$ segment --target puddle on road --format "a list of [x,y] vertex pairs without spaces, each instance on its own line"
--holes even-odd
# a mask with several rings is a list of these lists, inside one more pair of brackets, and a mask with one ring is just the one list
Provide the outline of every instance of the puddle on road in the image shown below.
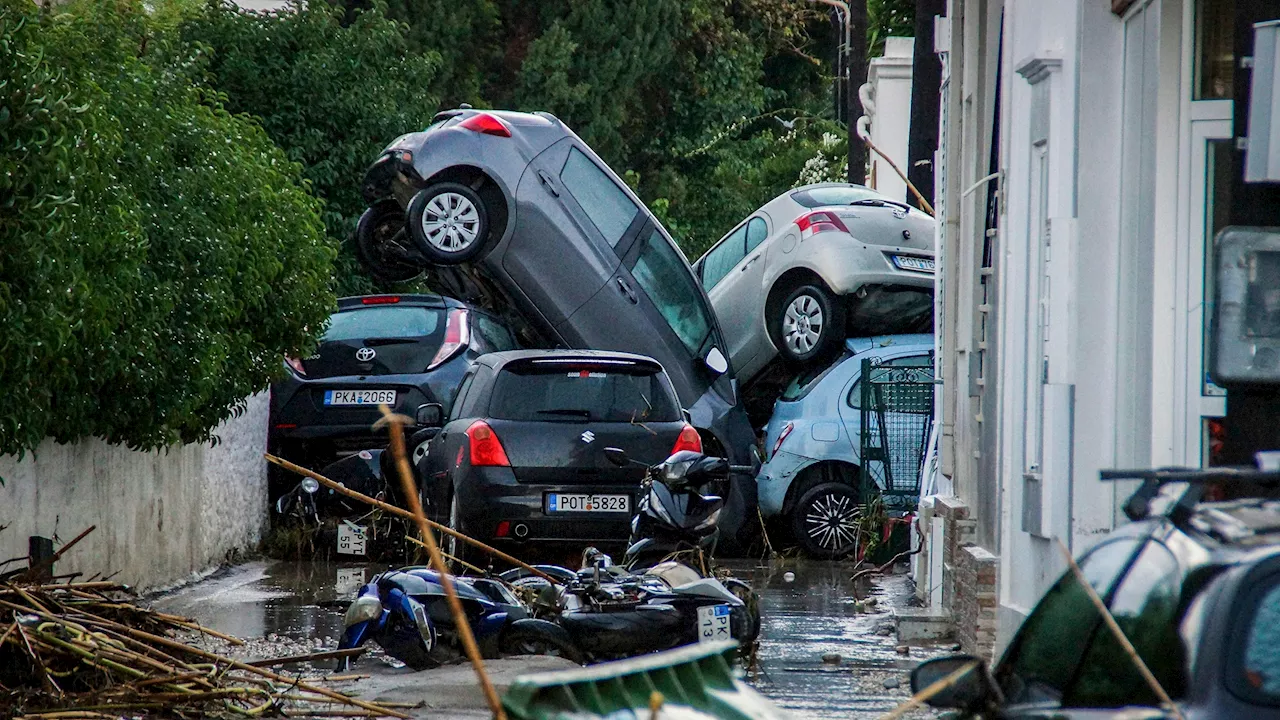
[[[797,718],[876,717],[898,705],[906,696],[907,673],[922,659],[938,652],[912,648],[910,658],[897,655],[890,608],[907,606],[911,593],[910,579],[901,575],[879,577],[858,588],[858,597],[876,599],[873,608],[861,610],[848,578],[854,573],[851,564],[789,560],[762,567],[750,560],[725,563],[741,577],[750,581],[761,596],[763,624],[757,667],[749,675],[750,682]],[[344,608],[363,582],[387,566],[349,562],[255,562],[233,568],[187,588],[154,598],[155,608],[193,618],[210,628],[242,638],[280,637],[307,643],[340,636]],[[889,691],[882,685],[886,677],[897,677],[903,689]],[[841,665],[824,664],[823,655],[840,654]],[[787,570],[796,574],[792,582],[784,580]]]

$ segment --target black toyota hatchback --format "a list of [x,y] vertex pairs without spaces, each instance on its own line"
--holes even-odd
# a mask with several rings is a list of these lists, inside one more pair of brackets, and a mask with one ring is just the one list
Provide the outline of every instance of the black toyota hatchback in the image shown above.
[[633,459],[656,464],[677,450],[702,450],[698,433],[687,421],[669,379],[661,365],[651,358],[621,352],[526,350],[483,355],[465,378],[452,412],[418,467],[428,512],[468,535],[490,543],[593,543],[626,540],[645,466],[618,467],[605,459],[605,447],[620,447]]
[[303,464],[321,466],[353,452],[385,445],[386,439],[375,434],[371,425],[380,418],[379,404],[385,403],[406,416],[415,417],[420,406],[434,404],[450,408],[461,379],[481,354],[516,348],[512,334],[498,319],[481,310],[443,296],[420,294],[349,297],[340,299],[315,354],[304,358],[286,358],[287,375],[272,385],[269,447],[274,453]]
[[[1159,683],[1186,718],[1280,719],[1280,502],[1275,491],[1280,475],[1215,471],[1151,471],[1144,487],[1129,502],[1125,510],[1135,522],[1118,529],[1080,558],[1079,567]],[[990,675],[982,665],[963,673],[973,659],[960,655],[922,663],[912,676],[913,693],[953,674],[959,681],[933,698],[933,705],[961,709],[966,715],[1014,718],[1173,718],[1110,630],[1070,570],[1041,598]],[[1200,502],[1206,481],[1237,483],[1250,477],[1268,483],[1261,497]]]

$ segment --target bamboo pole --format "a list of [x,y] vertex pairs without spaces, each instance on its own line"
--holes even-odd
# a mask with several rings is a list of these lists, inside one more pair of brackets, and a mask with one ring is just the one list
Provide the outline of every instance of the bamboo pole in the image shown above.
[[448,572],[434,535],[431,531],[419,500],[418,491],[406,456],[401,417],[392,414],[384,403],[380,409],[389,423],[390,448],[397,466],[405,499],[427,548],[431,563],[438,574],[454,619],[455,630],[472,665],[495,720],[506,720],[506,715],[496,691],[485,669],[484,661],[474,638],[470,624],[456,591],[452,577]]
[[[482,576],[486,574],[485,570],[442,551],[442,556],[446,559],[457,563],[461,565],[465,568],[475,572]],[[411,537],[406,537],[407,540],[425,549],[427,548],[426,543],[415,538]]]
[[[417,522],[412,513],[394,505],[376,499],[350,489],[320,474],[273,455],[266,453],[265,458],[269,461],[284,468],[313,479],[334,491],[369,504],[391,514]],[[491,554],[501,560],[526,570],[539,577],[555,585],[563,584],[545,573],[510,555],[484,543],[424,517],[426,524],[437,531],[449,535]]]
[[979,666],[979,661],[973,661],[963,665],[948,675],[933,683],[892,710],[879,718],[879,720],[895,720],[911,710],[921,706],[934,696],[951,687],[965,675]]
[[1164,689],[1133,646],[1108,609],[1086,578],[1068,549],[1060,539],[1054,538],[1077,581],[1083,588],[1110,631],[1129,657],[1151,689],[1160,700],[1166,711],[1170,712],[1176,720],[1185,720],[1184,715]]
[[868,147],[887,162],[890,166],[906,184],[909,189],[915,196],[920,205],[920,208],[926,212],[931,216],[935,216],[935,211],[931,205],[893,160],[872,143],[869,137],[861,132],[862,128],[859,127],[858,136]]

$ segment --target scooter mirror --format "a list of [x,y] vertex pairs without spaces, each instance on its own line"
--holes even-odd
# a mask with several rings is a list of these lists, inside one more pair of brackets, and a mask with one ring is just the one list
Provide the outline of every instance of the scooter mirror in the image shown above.
[[606,447],[603,452],[606,458],[613,464],[620,467],[630,464],[630,459],[624,450],[614,447]]

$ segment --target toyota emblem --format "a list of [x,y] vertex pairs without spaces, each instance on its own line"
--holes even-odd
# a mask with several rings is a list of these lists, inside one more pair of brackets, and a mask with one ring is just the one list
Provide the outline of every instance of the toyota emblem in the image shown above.
[[362,347],[356,351],[355,356],[358,361],[363,362],[368,362],[373,360],[377,353],[372,348],[366,347]]

